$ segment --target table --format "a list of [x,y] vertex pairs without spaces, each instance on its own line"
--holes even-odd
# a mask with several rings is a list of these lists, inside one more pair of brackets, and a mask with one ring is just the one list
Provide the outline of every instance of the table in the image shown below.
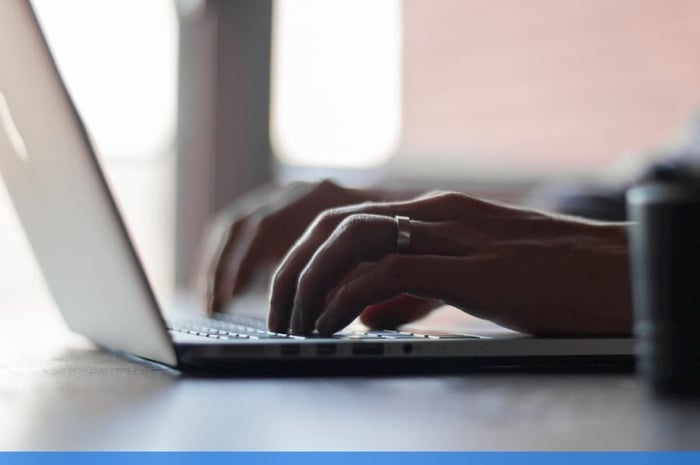
[[83,338],[68,332],[50,300],[0,306],[0,449],[219,450],[391,450],[592,449],[692,449],[700,446],[700,402],[669,402],[653,399],[634,374],[587,373],[551,374],[500,372],[453,375],[313,378],[193,378],[157,366],[133,362],[99,350]]

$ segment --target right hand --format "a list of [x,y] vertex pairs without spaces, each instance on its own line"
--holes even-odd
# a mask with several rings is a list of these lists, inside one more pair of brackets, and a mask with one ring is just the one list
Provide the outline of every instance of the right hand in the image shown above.
[[[459,193],[441,192],[402,202],[377,202],[332,209],[320,215],[288,253],[276,272],[273,282],[268,323],[272,330],[308,334],[315,329],[322,335],[331,335],[368,312],[368,306],[389,304],[387,299],[422,298],[427,306],[442,302],[523,333],[551,336],[606,336],[630,334],[632,316],[628,278],[627,224],[594,222],[479,199]],[[411,217],[411,246],[409,251],[396,252],[397,215]],[[415,318],[406,307],[394,305],[390,313],[397,317],[404,311],[407,320]]]
[[[227,303],[244,290],[258,273],[273,270],[318,215],[331,208],[374,200],[378,197],[366,191],[347,189],[328,181],[317,183],[296,183],[284,187],[266,186],[248,194],[218,216],[210,229],[208,251],[204,254],[206,270],[199,274],[206,301],[206,308],[209,313],[223,311]],[[403,295],[366,307],[360,316],[362,322],[373,328],[392,328],[420,318],[439,306],[439,302]]]

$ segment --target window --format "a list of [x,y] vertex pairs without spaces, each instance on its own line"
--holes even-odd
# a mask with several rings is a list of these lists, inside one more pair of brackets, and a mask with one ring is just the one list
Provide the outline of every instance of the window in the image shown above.
[[291,0],[278,0],[275,4],[273,29],[272,114],[271,128],[273,145],[280,159],[287,163],[305,166],[315,165],[354,168],[372,167],[385,162],[397,148],[400,125],[400,48],[401,44],[400,5],[398,0],[307,0],[302,2]]
[[34,0],[35,8],[65,82],[104,160],[124,159],[141,160],[158,157],[172,150],[176,112],[177,17],[171,0],[126,0],[103,2],[84,0]]
[[[33,4],[56,61],[81,116],[93,138],[101,161],[151,279],[161,293],[169,293],[172,283],[174,147],[176,108],[177,17],[171,0],[126,0],[103,2],[88,0],[35,0]],[[3,236],[0,252],[5,264],[0,271],[9,275],[0,277],[3,295],[17,293],[21,298],[29,294],[26,288],[15,284],[36,282],[39,275],[29,257],[28,248],[7,200],[3,198],[0,213],[1,230],[10,232]]]
[[307,165],[383,166],[390,171],[423,176],[461,175],[465,177],[499,179],[599,172],[633,154],[666,142],[700,102],[700,4],[691,0],[547,0],[490,2],[485,0],[418,0],[361,2],[341,0],[297,3],[281,0],[276,11],[275,66],[273,133],[279,158],[287,163]]

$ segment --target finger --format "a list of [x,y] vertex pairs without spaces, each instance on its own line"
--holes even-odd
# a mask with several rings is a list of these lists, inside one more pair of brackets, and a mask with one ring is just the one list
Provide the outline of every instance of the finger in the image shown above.
[[426,317],[429,313],[443,304],[438,301],[423,299],[408,295],[402,294],[384,301],[365,307],[360,315],[360,321],[367,326],[374,329],[393,329],[410,322]]
[[267,207],[269,212],[263,215],[256,221],[255,235],[246,248],[240,248],[241,252],[236,258],[236,273],[234,278],[233,291],[234,297],[247,287],[262,267],[270,265],[281,259],[295,241],[301,236],[308,225],[314,218],[318,212],[324,209],[323,205],[330,206],[329,199],[334,197],[332,190],[339,188],[326,180],[315,186],[304,184],[293,185],[283,196],[278,198]]
[[[369,203],[329,210],[318,216],[284,258],[273,276],[270,297],[270,310],[268,321],[270,329],[281,332],[288,330],[299,278],[302,271],[307,265],[313,255],[340,223],[351,215],[360,213],[393,216],[402,215],[412,217],[412,226],[418,221],[439,221],[443,218],[447,218],[450,210],[465,207],[459,203],[464,200],[451,194],[437,194],[411,201],[382,203]],[[412,250],[415,254],[415,243],[420,241],[413,239]],[[420,232],[412,230],[412,234],[416,239]]]
[[[462,258],[456,258],[425,255],[416,255],[392,254],[383,259],[365,273],[340,285],[334,297],[315,323],[316,328],[322,335],[329,335],[348,325],[368,306],[405,294],[433,301],[452,300],[455,290],[459,283],[455,283],[455,274]],[[404,317],[411,318],[410,313]]]
[[[258,231],[269,211],[277,209],[290,199],[296,199],[309,189],[309,185],[304,183],[294,183],[283,189],[273,185],[264,186],[253,190],[246,194],[233,205],[228,211],[221,214],[219,221],[230,221],[229,217],[241,217],[233,223],[230,232],[222,243],[222,248],[215,263],[216,269],[209,280],[210,286],[210,303],[207,307],[212,311],[221,311],[232,298],[236,292],[244,289],[259,268],[258,262],[243,269],[243,274],[240,273],[242,261],[258,235]],[[261,260],[267,256],[260,255]],[[256,253],[261,249],[256,247]]]
[[[296,283],[299,272],[307,262],[316,243],[315,235],[324,238],[328,236],[324,233],[320,232],[329,227],[330,223],[326,218],[330,215],[322,214],[317,217],[291,249],[287,253],[274,273],[271,282],[268,322],[268,329],[277,332],[287,332],[289,328],[289,322],[292,310],[292,304],[296,290]],[[326,231],[329,235],[331,230]]]
[[235,274],[235,268],[232,262],[237,249],[243,237],[250,237],[250,230],[249,217],[244,217],[233,224],[230,228],[228,234],[224,236],[220,250],[213,263],[213,267],[212,277],[209,281],[210,283],[207,308],[210,313],[222,311],[228,302],[231,300],[233,288],[233,277]]
[[[318,249],[300,275],[297,285],[291,317],[291,328],[293,332],[302,333],[311,331],[316,318],[323,310],[324,299],[343,278],[363,262],[376,262],[386,255],[394,253],[396,244],[396,219],[387,216],[362,214],[348,216]],[[471,251],[474,246],[464,242],[470,235],[462,230],[456,233],[453,223],[431,223],[415,221],[410,224],[412,231],[411,250],[413,254],[445,255],[450,256],[459,255]]]
[[210,259],[203,268],[205,272],[204,286],[205,308],[210,313],[221,310],[231,298],[230,280],[235,269],[230,266],[230,261],[237,247],[242,230],[259,206],[268,203],[278,195],[278,188],[273,185],[265,185],[250,191],[233,204],[218,214],[214,220],[207,236],[211,239],[204,255]]
[[[413,322],[426,316],[433,310],[445,304],[438,301],[423,299],[408,295],[402,294],[382,302],[367,306],[360,315],[360,321],[367,326],[374,329],[393,329],[409,322]],[[342,285],[365,273],[377,264],[373,263],[362,263],[344,277],[341,284],[328,293],[325,300],[324,308],[331,302]]]
[[264,266],[270,264],[273,260],[275,250],[270,249],[271,243],[275,240],[270,238],[271,234],[267,224],[267,220],[263,219],[257,221],[248,229],[245,239],[239,245],[236,252],[232,258],[231,266],[233,270],[231,278],[231,297],[234,297],[242,292],[248,287],[258,271]]
[[305,333],[311,331],[316,318],[323,309],[323,298],[343,276],[363,262],[374,262],[394,250],[396,231],[395,220],[387,216],[362,214],[347,217],[317,251],[299,277],[291,318],[291,330],[295,333]]
[[242,225],[241,220],[237,220],[227,228],[226,232],[218,235],[218,243],[215,248],[207,270],[206,287],[206,309],[209,314],[218,311],[220,306],[222,290],[221,289],[221,282],[224,271],[224,264],[227,258],[232,251],[233,245]]

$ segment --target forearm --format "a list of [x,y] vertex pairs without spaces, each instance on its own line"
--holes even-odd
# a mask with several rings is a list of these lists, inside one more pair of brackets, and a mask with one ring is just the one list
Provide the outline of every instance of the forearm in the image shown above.
[[548,239],[540,246],[534,246],[520,257],[521,266],[528,270],[521,275],[511,277],[511,292],[504,296],[503,307],[512,309],[505,314],[500,322],[504,325],[523,332],[544,336],[574,336],[591,335],[595,336],[628,335],[632,328],[632,308],[631,304],[626,224],[566,225],[572,228],[578,228],[557,239]]

